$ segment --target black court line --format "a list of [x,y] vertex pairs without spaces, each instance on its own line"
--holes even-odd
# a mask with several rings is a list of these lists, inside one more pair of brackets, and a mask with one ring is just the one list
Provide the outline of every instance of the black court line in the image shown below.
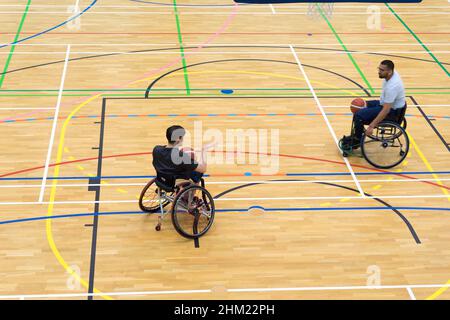
[[[125,53],[112,53],[86,56],[77,58],[72,58],[68,60],[68,62],[81,61],[81,60],[101,58],[116,56],[127,54],[150,52],[166,51],[175,50],[181,50],[181,47],[173,47],[169,48],[149,49],[143,50],[139,50],[129,51]],[[35,68],[43,67],[51,65],[65,63],[65,60],[58,60],[54,61],[41,64],[32,65],[25,67],[14,69],[9,70],[6,72],[0,72],[0,75],[13,73]],[[365,52],[365,54],[386,57],[392,57],[410,60],[425,62],[434,64],[436,62],[433,60],[424,59],[405,56],[385,54],[370,52]],[[248,46],[224,46],[217,45],[213,46],[202,47],[203,49],[226,48],[282,48],[284,49],[289,47],[283,46],[264,45]],[[321,51],[338,51],[344,53],[348,52],[351,53],[358,53],[361,51],[349,50],[344,50],[340,49],[307,47],[297,46],[292,46],[296,49],[314,50]],[[184,47],[185,50],[190,49],[198,49],[198,47],[191,46],[187,47]],[[450,65],[450,63],[442,62],[443,65]]]
[[415,104],[417,108],[420,112],[429,125],[433,130],[444,145],[449,152],[450,152],[450,146],[449,144],[442,135],[439,131],[431,121],[427,115],[424,111],[420,106],[413,96],[408,96],[409,99]]
[[[97,171],[97,176],[95,181],[90,179],[90,184],[98,184],[98,187],[90,187],[89,190],[96,192],[96,200],[94,216],[94,224],[92,237],[91,258],[89,281],[89,288],[88,293],[93,293],[95,274],[95,264],[97,243],[98,225],[98,216],[100,204],[97,202],[100,200],[101,182],[102,159],[103,153],[104,137],[105,119],[107,104],[107,100],[144,100],[149,99],[148,95],[152,87],[156,82],[155,80],[148,88],[144,97],[104,97],[102,101],[102,108],[100,136]],[[311,97],[262,96],[249,97],[229,96],[220,96],[216,97],[161,97],[157,98],[151,97],[150,99],[158,99],[162,100],[171,99],[223,99],[237,98],[242,99],[256,98],[263,99],[272,98],[295,99],[300,98],[307,99],[311,99]],[[309,67],[319,69],[326,72],[334,74],[345,79],[355,84],[360,88],[370,97],[370,93],[363,87],[355,81],[332,71],[312,66],[307,66]],[[327,96],[326,98],[354,98],[354,96]],[[199,246],[199,238],[194,238],[194,245],[197,249]],[[276,62],[292,64],[297,64],[289,61],[277,61],[275,60],[270,62]],[[180,70],[179,68],[158,78],[158,81],[168,74]],[[210,61],[202,64],[213,63],[217,61]],[[92,295],[87,299],[92,300]],[[253,59],[245,59],[249,61]]]
[[[106,106],[106,98],[103,98],[102,105],[101,125],[98,152],[97,176],[89,179],[89,191],[95,191],[95,201],[96,201],[94,210],[93,227],[92,236],[91,253],[88,294],[92,294],[94,289],[95,267],[96,258],[97,242],[99,219],[98,213],[100,212],[100,200],[102,173],[103,151],[104,141],[104,137]],[[93,296],[89,296],[87,300],[93,300]],[[90,186],[94,184],[97,186]]]
[[[282,99],[313,99],[313,96],[271,96],[244,96],[225,95],[221,96],[188,96],[182,97],[178,96],[170,97],[155,97],[149,96],[149,98],[139,97],[108,97],[108,100],[145,100],[158,99],[162,100],[185,99],[263,99],[267,98]],[[354,99],[356,96],[347,96],[343,95],[339,96],[323,96],[317,95],[317,97],[322,99],[333,98],[350,98]]]
[[[172,70],[167,72],[156,79],[148,86],[145,93],[145,97],[148,98],[151,90],[160,80],[173,73],[186,69],[202,65],[229,62],[261,62],[280,63],[294,65],[298,67],[297,62],[279,60],[269,59],[255,59],[245,58],[243,59],[227,59],[206,61],[189,65]],[[307,68],[311,68],[319,70],[335,75],[344,79],[354,84],[358,87],[369,97],[372,97],[368,90],[358,83],[350,78],[345,76],[341,74],[327,69],[314,66],[313,65],[303,64],[303,66]]]
[[[381,199],[376,197],[372,199],[386,206],[386,208],[392,210],[396,215],[400,217],[405,224],[409,230],[417,245],[421,243],[420,239],[411,223],[409,221],[400,211],[393,207],[388,203]],[[249,183],[231,188],[213,197],[217,199],[227,194],[239,189],[250,187],[250,186],[261,185],[265,183]],[[346,189],[354,192],[359,193],[359,190],[349,187],[338,184],[325,182],[312,182],[314,183],[323,185],[327,185],[340,188]],[[296,179],[289,179],[285,180],[268,180],[271,181],[308,181],[310,180]],[[369,197],[374,197],[370,194],[364,192],[365,195]]]
[[[216,97],[149,97],[151,98],[137,97],[130,98],[122,97],[116,97],[108,98],[108,100],[147,100],[145,99],[154,100],[161,100],[170,99],[175,100],[198,99],[221,99],[240,98],[263,99],[270,98],[301,99],[311,99],[311,97],[286,97],[274,96],[252,97],[241,97],[237,96],[233,97],[223,96]],[[420,239],[417,234],[413,227],[406,217],[399,211],[383,200],[376,198],[373,199],[383,204],[388,208],[395,212],[403,221],[406,225],[417,244],[421,243]],[[359,192],[360,191],[348,187],[330,183],[318,183],[321,184],[327,184],[333,186],[347,189],[351,191]],[[245,184],[245,185],[230,189],[231,190],[235,190],[240,188],[258,184],[258,183]],[[354,96],[338,96],[334,98],[354,98]],[[223,193],[214,197],[217,198],[225,194]],[[365,192],[365,195],[372,197],[373,196]],[[296,181],[304,181],[302,180],[293,180]]]

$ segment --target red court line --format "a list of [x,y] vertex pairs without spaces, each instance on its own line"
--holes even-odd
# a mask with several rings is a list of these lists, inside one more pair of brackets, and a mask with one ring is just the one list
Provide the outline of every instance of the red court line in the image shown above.
[[[308,160],[331,163],[341,165],[347,165],[343,162],[337,161],[317,158],[282,154],[258,153],[256,154],[263,154],[267,156],[277,156],[289,158],[301,159]],[[414,177],[399,173],[391,172],[379,169],[354,164],[351,166],[364,169],[374,172],[373,171],[385,173],[389,173],[408,179],[415,180],[419,179]],[[0,178],[11,176],[19,174],[33,171],[45,168],[45,166],[39,166],[25,169],[0,175]],[[90,158],[86,158],[63,162],[51,164],[48,166],[51,167],[65,165],[73,163],[85,162],[87,161],[98,160],[98,157],[94,157]],[[140,153],[134,153],[120,154],[101,157],[103,159],[135,156],[150,155],[153,153],[149,152],[142,152]],[[450,188],[442,184],[442,185],[428,181],[417,181],[419,182],[450,190]],[[243,175],[227,174],[214,174],[214,176],[227,177],[232,177],[241,176]],[[272,175],[252,174],[252,176],[278,176],[283,174]],[[246,154],[254,154],[256,153],[244,152]],[[236,154],[238,152],[232,152]]]

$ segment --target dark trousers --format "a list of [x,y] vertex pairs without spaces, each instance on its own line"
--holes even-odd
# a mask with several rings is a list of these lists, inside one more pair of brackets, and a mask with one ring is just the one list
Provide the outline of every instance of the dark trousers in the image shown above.
[[204,174],[199,172],[193,171],[192,172],[189,177],[193,182],[198,183],[199,183]]
[[[359,142],[362,137],[364,130],[364,125],[369,125],[379,114],[383,107],[378,100],[368,100],[367,103],[367,107],[362,109],[355,113],[353,117],[354,131],[354,138],[355,136]],[[391,108],[389,113],[385,119],[395,119],[401,114],[403,107],[395,110]]]

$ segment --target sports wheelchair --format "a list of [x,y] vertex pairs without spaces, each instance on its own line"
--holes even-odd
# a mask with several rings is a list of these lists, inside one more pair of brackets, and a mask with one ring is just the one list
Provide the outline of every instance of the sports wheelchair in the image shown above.
[[186,181],[176,184],[176,177],[157,173],[156,177],[147,183],[141,193],[139,201],[139,205],[142,211],[150,213],[154,213],[159,212],[158,222],[155,229],[160,232],[163,219],[169,210],[165,211],[165,209],[171,202],[171,217],[174,228],[181,236],[190,239],[198,238],[206,234],[211,227],[213,223],[215,212],[214,200],[210,193],[205,189],[205,183],[203,179],[200,180],[200,186],[191,181]]
[[[388,116],[375,127],[371,136],[364,133],[360,142],[355,141],[352,137],[350,143],[343,138],[339,142],[339,146],[342,151],[344,157],[352,155],[357,155],[354,150],[360,147],[362,156],[373,166],[377,168],[388,169],[396,166],[402,162],[408,154],[410,145],[409,138],[406,132],[407,123],[405,116],[407,106],[405,106],[397,116]],[[354,120],[352,123],[351,137],[355,136]]]

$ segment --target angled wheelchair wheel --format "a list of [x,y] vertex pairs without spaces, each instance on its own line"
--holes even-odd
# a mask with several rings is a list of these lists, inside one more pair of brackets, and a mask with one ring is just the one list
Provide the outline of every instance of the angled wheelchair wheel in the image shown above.
[[363,135],[361,146],[361,150],[364,157],[368,163],[377,168],[388,169],[396,166],[404,160],[409,151],[409,139],[407,134],[403,127],[396,123],[385,121],[377,125],[374,129],[372,135]]
[[190,239],[198,238],[206,234],[213,224],[215,212],[214,200],[209,192],[205,189],[196,185],[192,185],[183,189],[177,194],[172,207],[172,220],[175,230],[183,237]]
[[402,122],[401,123],[402,128],[405,130],[406,130],[407,126],[407,122],[406,118],[403,118]]
[[[156,186],[155,179],[153,179],[147,183],[147,184],[141,192],[139,200],[139,206],[142,211],[150,213],[154,213],[160,211],[160,201],[158,193],[158,187]],[[162,199],[163,203],[162,202],[163,207],[167,206],[170,202],[166,199]],[[167,195],[172,196],[174,193],[167,193]]]

